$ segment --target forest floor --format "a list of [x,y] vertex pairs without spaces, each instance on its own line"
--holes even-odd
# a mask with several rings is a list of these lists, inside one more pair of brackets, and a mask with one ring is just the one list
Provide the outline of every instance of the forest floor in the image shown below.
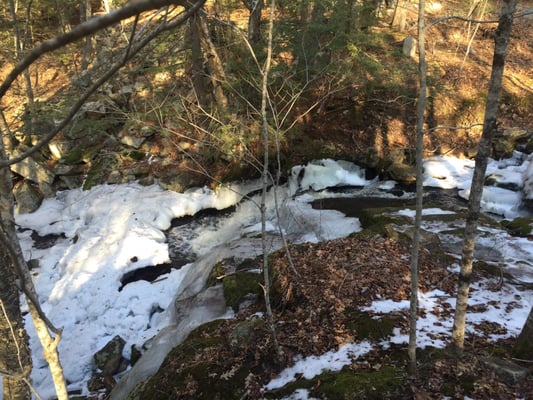
[[[277,339],[284,354],[277,362],[268,326],[252,316],[264,314],[264,304],[261,300],[237,313],[235,318],[206,325],[193,332],[182,346],[178,346],[167,358],[157,374],[148,383],[143,394],[156,393],[166,398],[182,399],[245,398],[251,399],[272,398],[286,398],[297,388],[306,387],[313,399],[440,399],[444,398],[503,399],[527,398],[533,391],[533,378],[513,383],[507,382],[484,364],[483,359],[491,356],[504,357],[512,347],[513,340],[488,341],[489,335],[501,333],[502,327],[496,323],[478,324],[476,335],[467,335],[464,355],[456,359],[448,348],[428,347],[418,350],[418,371],[416,377],[409,377],[406,372],[407,358],[407,344],[382,346],[394,328],[408,334],[408,309],[388,316],[357,311],[378,299],[408,300],[410,291],[409,243],[364,233],[323,243],[291,246],[292,267],[287,261],[284,249],[272,257],[275,280],[272,298]],[[349,363],[343,370],[344,376],[324,373],[312,379],[296,378],[294,385],[265,393],[261,390],[282,369],[292,364],[295,357],[318,356],[348,343],[372,342],[372,350]],[[456,284],[455,274],[449,270],[449,261],[436,259],[435,253],[425,250],[421,252],[420,273],[420,291],[424,293],[437,289],[450,296],[454,296]],[[451,317],[454,308],[437,308],[425,312],[437,313],[440,318]],[[473,283],[490,276],[484,271],[475,269]],[[498,292],[500,288],[495,278],[492,290]],[[239,397],[243,391],[247,391],[247,397]]]

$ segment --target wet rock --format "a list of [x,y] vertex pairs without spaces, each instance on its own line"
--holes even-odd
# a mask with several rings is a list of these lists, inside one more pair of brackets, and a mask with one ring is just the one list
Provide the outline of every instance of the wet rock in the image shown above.
[[15,198],[16,204],[16,212],[20,214],[29,213],[33,212],[39,208],[43,200],[43,194],[27,180],[25,180],[14,186],[13,193]]

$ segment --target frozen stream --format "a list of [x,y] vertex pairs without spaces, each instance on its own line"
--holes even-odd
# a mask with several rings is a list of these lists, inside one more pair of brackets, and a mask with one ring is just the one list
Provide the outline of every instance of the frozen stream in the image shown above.
[[[23,250],[27,258],[40,265],[33,272],[35,284],[44,310],[56,326],[62,326],[64,330],[59,349],[70,390],[87,395],[86,383],[94,372],[93,354],[117,334],[126,341],[124,356],[129,358],[131,346],[148,348],[144,356],[120,382],[113,398],[118,399],[134,384],[157,369],[167,352],[197,326],[214,318],[233,316],[222,304],[219,287],[204,290],[205,281],[215,263],[224,258],[251,258],[260,254],[258,197],[244,200],[244,195],[258,190],[258,182],[247,182],[214,191],[206,188],[195,189],[182,194],[164,191],[157,186],[144,187],[136,184],[98,186],[88,191],[74,190],[59,193],[55,199],[47,199],[35,213],[17,216]],[[330,197],[346,197],[354,194],[328,191],[328,187],[352,186],[360,196],[397,196],[396,183],[365,179],[364,170],[350,163],[324,160],[295,169],[288,185],[278,190],[279,218],[274,208],[273,193],[269,194],[267,215],[268,243],[271,251],[280,247],[279,228],[283,229],[290,242],[316,242],[345,236],[360,229],[359,221],[338,211],[313,209],[311,202]],[[442,157],[426,161],[426,185],[467,191],[473,162]],[[522,271],[525,278],[531,273],[533,249],[526,240],[511,238],[503,232],[489,232],[480,242],[494,248],[494,240],[509,267]],[[52,382],[30,319],[26,318],[34,359],[33,382],[43,399],[54,397]],[[488,188],[484,200],[484,209],[510,217],[519,215],[520,193],[508,191],[503,195]],[[492,162],[490,167],[499,173],[502,181],[516,181],[521,188],[528,161],[518,158],[504,164]],[[154,279],[124,282],[124,277],[141,268],[173,264],[179,266]],[[172,227],[172,221],[209,209],[223,210],[233,206],[235,210],[220,217],[205,216],[189,224]],[[39,248],[36,244],[36,234],[55,238],[50,248]],[[525,310],[532,297],[528,294],[525,298]],[[434,226],[434,232],[442,232],[442,226]]]

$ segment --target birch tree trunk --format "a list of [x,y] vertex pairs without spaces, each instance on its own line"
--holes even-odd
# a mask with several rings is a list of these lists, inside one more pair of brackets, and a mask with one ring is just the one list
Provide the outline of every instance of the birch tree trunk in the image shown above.
[[502,6],[497,30],[495,36],[495,44],[491,74],[484,117],[483,130],[475,160],[475,167],[471,185],[465,229],[462,256],[457,295],[457,300],[452,333],[452,345],[457,355],[463,354],[466,316],[473,260],[484,180],[493,139],[497,131],[497,125],[496,121],[500,98],[505,60],[507,55],[514,14],[518,0],[504,0]]
[[410,375],[416,375],[416,347],[417,325],[418,289],[418,273],[420,234],[423,204],[423,150],[424,114],[426,103],[427,81],[427,69],[425,55],[425,0],[419,0],[418,29],[419,65],[419,91],[417,111],[417,130],[416,153],[416,209],[414,230],[410,268],[411,272],[410,322],[409,341],[408,348],[409,364],[408,368]]
[[[16,279],[26,298],[38,337],[42,345],[44,358],[48,362],[56,390],[58,400],[68,400],[68,395],[57,348],[60,337],[60,331],[53,327],[40,308],[37,296],[29,270],[21,249],[15,229],[14,212],[14,200],[12,192],[11,177],[9,167],[0,168],[0,245],[9,257],[10,263],[1,268],[11,267]],[[0,159],[7,160],[3,138],[0,142]],[[49,327],[55,335],[50,334]],[[14,303],[18,306],[18,302]]]

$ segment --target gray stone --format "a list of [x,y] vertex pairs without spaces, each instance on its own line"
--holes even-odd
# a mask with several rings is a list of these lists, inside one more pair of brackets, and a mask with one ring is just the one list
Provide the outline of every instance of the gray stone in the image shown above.
[[146,141],[146,138],[144,137],[129,135],[129,134],[124,136],[120,138],[121,143],[134,148],[140,148],[142,144]]
[[59,182],[54,185],[56,189],[56,190],[75,189],[76,189],[82,186],[84,181],[84,176],[80,174],[81,175],[65,175],[59,176]]
[[68,176],[79,175],[84,173],[84,166],[79,164],[75,164],[73,165],[58,163],[54,168],[54,173],[57,175]]
[[403,44],[402,50],[404,55],[413,58],[416,56],[417,48],[416,50],[417,45],[417,41],[414,37],[409,36],[404,39]]
[[258,317],[254,317],[244,321],[236,325],[228,335],[228,343],[232,352],[237,353],[241,352],[242,349],[252,344],[258,338],[263,335],[265,329],[266,329],[264,321]]
[[94,354],[94,359],[96,367],[103,371],[104,375],[114,374],[120,372],[120,368],[123,364],[123,360],[122,353],[125,345],[125,341],[121,337],[117,335],[110,341],[100,350]]
[[43,200],[43,194],[32,185],[29,181],[25,180],[15,186],[13,190],[14,195],[16,203],[16,212],[20,214],[29,213],[33,212],[39,208]]
[[[55,178],[55,174],[43,165],[37,162],[30,157],[28,157],[23,160],[17,163],[10,166],[11,170],[21,176],[34,182],[44,182],[50,184],[52,184]],[[13,155],[17,156],[18,154]]]
[[481,362],[488,368],[493,370],[496,374],[507,382],[513,384],[522,380],[526,378],[529,373],[529,369],[521,366],[511,361],[501,359],[494,357],[481,358]]
[[66,156],[70,152],[74,146],[74,141],[66,140],[56,141],[51,141],[48,145],[49,150],[51,155],[53,159],[59,160]]

